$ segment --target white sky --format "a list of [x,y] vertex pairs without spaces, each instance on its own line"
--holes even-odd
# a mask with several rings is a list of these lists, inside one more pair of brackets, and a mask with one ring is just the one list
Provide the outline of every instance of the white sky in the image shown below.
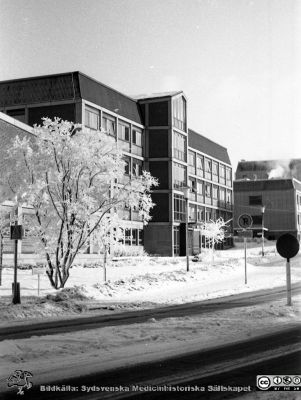
[[49,0],[0,0],[0,80],[79,70],[129,95],[182,89],[188,97],[188,109],[189,127],[227,147],[234,167],[239,159],[301,158],[301,124],[300,119],[301,99],[300,58],[301,42],[301,2],[297,0]]

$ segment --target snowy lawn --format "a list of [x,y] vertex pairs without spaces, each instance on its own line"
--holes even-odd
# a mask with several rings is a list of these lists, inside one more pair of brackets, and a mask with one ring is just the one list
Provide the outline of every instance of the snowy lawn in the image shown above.
[[[260,246],[248,249],[247,268],[248,284],[244,280],[244,268],[243,249],[239,247],[229,250],[216,252],[213,265],[210,264],[211,257],[207,250],[203,253],[199,262],[190,262],[190,271],[186,273],[186,258],[168,258],[148,257],[123,260],[112,262],[107,271],[108,281],[103,282],[103,268],[85,268],[81,266],[74,266],[70,272],[70,277],[65,290],[57,292],[51,288],[46,274],[41,276],[41,284],[40,297],[37,296],[38,276],[32,274],[31,270],[18,270],[18,280],[21,285],[21,305],[11,306],[11,283],[13,279],[13,268],[5,268],[3,272],[3,284],[0,288],[1,325],[24,318],[38,318],[56,316],[66,316],[87,311],[90,308],[99,309],[99,312],[108,312],[108,310],[153,307],[164,304],[178,304],[186,302],[203,300],[228,295],[285,285],[285,261],[275,251],[275,243],[266,247],[266,254],[263,259],[260,254]],[[300,256],[292,260],[292,282],[300,282],[301,273]]]

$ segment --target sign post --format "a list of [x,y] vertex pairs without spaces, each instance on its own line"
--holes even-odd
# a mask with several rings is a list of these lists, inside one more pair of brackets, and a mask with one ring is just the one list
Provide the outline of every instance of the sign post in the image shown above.
[[23,232],[23,230],[22,225],[18,225],[18,205],[16,205],[12,211],[11,223],[10,232],[10,239],[15,241],[14,242],[14,280],[12,286],[13,298],[12,300],[13,304],[19,304],[21,303],[20,294],[20,285],[17,281],[18,255],[18,240],[22,240]]
[[253,222],[252,217],[248,214],[243,214],[239,216],[238,221],[238,225],[242,228],[242,232],[244,239],[244,256],[245,276],[245,284],[247,284],[247,238],[249,235],[250,230],[249,232],[247,229],[251,227]]
[[292,305],[291,286],[291,276],[290,259],[294,257],[299,251],[299,243],[296,237],[292,235],[287,233],[279,237],[276,243],[276,247],[279,254],[284,258],[286,258],[286,274],[287,296],[287,305],[290,306]]
[[32,268],[32,275],[38,275],[38,297],[40,294],[40,275],[45,273],[45,268],[43,267],[34,267],[36,268]]

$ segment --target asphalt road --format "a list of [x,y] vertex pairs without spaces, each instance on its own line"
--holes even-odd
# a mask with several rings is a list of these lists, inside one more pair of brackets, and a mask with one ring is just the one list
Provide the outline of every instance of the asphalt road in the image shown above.
[[[40,386],[34,385],[30,390],[25,390],[25,394],[22,398],[47,400],[52,399],[56,400],[69,399],[75,400],[116,399],[130,398],[139,399],[223,399],[236,397],[237,392],[208,391],[208,386],[250,386],[250,390],[255,390],[256,380],[256,375],[266,375],[275,374],[279,375],[290,374],[294,375],[301,374],[301,326],[299,325],[279,332],[246,341],[212,349],[193,352],[159,361],[130,366],[100,373],[96,373],[86,376],[83,371],[79,370],[78,377],[51,383],[52,388],[56,386],[56,391],[42,391]],[[165,385],[174,387],[178,385],[188,387],[204,387],[205,393],[188,391],[183,392],[179,391],[166,392],[132,391],[132,384],[148,388],[153,385],[161,387]],[[130,392],[115,391],[97,391],[97,387],[120,387],[130,387]],[[7,400],[16,398],[16,389],[12,388],[0,398]],[[59,391],[57,388],[68,388],[73,387],[78,391]],[[89,393],[83,391],[83,387],[95,388]],[[267,354],[267,350],[277,352]]]
[[[50,321],[25,325],[15,326],[0,328],[0,341],[7,339],[27,338],[32,336],[53,335],[59,333],[64,333],[82,330],[95,329],[107,326],[112,326],[145,322],[151,318],[160,319],[193,315],[200,315],[209,312],[253,305],[260,304],[271,301],[281,299],[286,303],[286,287],[268,289],[245,293],[198,302],[188,303],[183,304],[136,311],[117,313],[112,313],[105,315],[98,316],[96,315],[65,320]],[[301,284],[296,284],[291,287],[293,295],[301,292]]]

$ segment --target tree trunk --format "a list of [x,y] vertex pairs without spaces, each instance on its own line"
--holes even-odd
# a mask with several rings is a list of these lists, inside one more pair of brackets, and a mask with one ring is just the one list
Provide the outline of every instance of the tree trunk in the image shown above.
[[3,237],[1,233],[0,236],[0,287],[2,284],[2,276],[3,260]]
[[108,281],[107,280],[107,249],[105,245],[104,250],[104,259],[103,268],[104,278],[104,282]]

